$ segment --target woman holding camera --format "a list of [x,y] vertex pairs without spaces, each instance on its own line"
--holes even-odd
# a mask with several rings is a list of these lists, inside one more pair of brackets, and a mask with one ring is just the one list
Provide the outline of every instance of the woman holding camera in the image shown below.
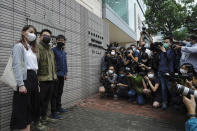
[[144,77],[145,81],[143,81],[143,87],[144,85],[143,93],[147,95],[152,95],[153,97],[153,107],[156,108],[160,107],[162,101],[161,94],[161,90],[160,83],[158,79],[155,75],[154,71],[152,70],[151,69],[148,73],[148,75]]

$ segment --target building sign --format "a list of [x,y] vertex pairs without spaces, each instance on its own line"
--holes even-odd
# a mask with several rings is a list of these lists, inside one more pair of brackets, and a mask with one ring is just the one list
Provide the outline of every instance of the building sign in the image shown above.
[[95,48],[91,48],[91,54],[94,55],[101,55],[102,53],[101,48],[103,50],[104,49],[103,44],[103,38],[104,40],[103,36],[101,36],[93,32],[88,31],[89,37],[90,37],[89,41],[88,46],[93,47]]

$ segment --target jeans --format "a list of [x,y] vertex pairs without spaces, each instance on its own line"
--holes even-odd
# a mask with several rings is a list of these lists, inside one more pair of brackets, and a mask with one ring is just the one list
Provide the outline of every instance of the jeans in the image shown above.
[[135,90],[132,89],[128,91],[128,94],[129,98],[131,101],[136,100],[138,105],[142,105],[145,104],[145,100],[142,94],[137,94]]
[[162,92],[162,101],[163,103],[167,103],[168,97],[167,92],[168,94],[168,90],[169,90],[171,86],[171,82],[167,79],[164,77],[164,74],[166,73],[158,72],[158,77],[160,81]]

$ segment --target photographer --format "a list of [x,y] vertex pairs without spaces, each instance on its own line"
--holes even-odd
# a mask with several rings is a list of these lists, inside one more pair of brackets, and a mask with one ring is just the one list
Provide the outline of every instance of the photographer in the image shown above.
[[101,72],[105,72],[108,68],[110,63],[110,53],[109,52],[105,52],[105,55],[102,57],[101,62]]
[[116,49],[114,48],[112,48],[110,53],[109,64],[110,65],[114,66],[114,67],[117,72],[117,66],[118,62]]
[[180,52],[187,53],[186,55],[185,53],[185,59],[184,63],[189,63],[193,65],[196,73],[197,71],[197,58],[196,60],[197,56],[197,36],[195,35],[191,35],[190,37],[192,46],[190,47],[176,45],[175,49],[179,49],[182,51]]
[[129,87],[128,82],[128,78],[125,73],[125,69],[123,68],[122,67],[119,71],[119,75],[117,81],[117,93],[118,94],[114,95],[114,99],[116,99],[117,101],[118,97],[127,97],[128,93],[128,87],[129,89],[128,85]]
[[115,93],[116,89],[114,88],[116,88],[117,78],[117,73],[116,75],[115,70],[113,66],[109,66],[109,70],[107,71],[105,76],[103,77],[105,78],[103,83],[104,83],[105,92],[107,96],[113,96]]
[[196,77],[195,73],[196,74],[193,68],[193,65],[189,64],[190,63],[187,63],[183,64],[180,68],[181,77],[180,84],[181,84],[190,88],[194,90],[196,90],[196,86],[195,86],[196,84],[196,80],[195,82]]
[[[174,65],[175,59],[174,61],[175,56],[174,52],[171,48],[171,43],[169,38],[165,38],[164,41],[163,46],[159,46],[161,51],[160,56],[160,57],[158,65],[158,77],[160,81],[161,85],[162,93],[162,109],[165,110],[167,109],[168,95],[167,96],[168,90],[169,90],[171,86],[171,82],[163,76],[165,76],[165,73],[173,73],[174,71]],[[169,94],[172,95],[174,94]]]
[[142,74],[140,74],[137,68],[133,68],[132,70],[134,70],[132,74],[130,73],[127,75],[129,80],[129,88],[130,86],[128,94],[129,100],[127,101],[131,102],[136,100],[138,105],[143,105],[145,104],[145,100],[143,94],[143,88],[142,79],[143,81],[142,77],[143,78]]
[[132,66],[133,62],[138,62],[139,56],[138,52],[137,51],[133,51],[131,47],[127,48],[127,51],[125,52],[126,54],[125,53],[126,58],[125,56],[126,59],[123,59],[124,63],[125,66],[130,67]]
[[149,49],[151,45],[153,42],[153,40],[149,33],[146,31],[146,27],[143,27],[142,30],[142,32],[140,32],[140,42],[139,40],[140,44],[139,42],[140,46],[140,47],[144,47]]
[[125,67],[124,63],[125,55],[125,48],[124,47],[120,47],[118,52],[117,53],[117,73],[119,73],[119,69],[123,68],[124,67]]
[[161,94],[161,90],[160,83],[158,79],[155,75],[154,70],[150,70],[148,73],[148,75],[144,77],[145,81],[143,83],[144,86],[143,93],[147,95],[151,95],[153,98],[153,106],[154,108],[158,108],[161,104],[162,100]]
[[193,95],[189,96],[191,97],[190,99],[184,96],[183,97],[183,102],[185,105],[187,109],[189,118],[185,124],[185,130],[188,131],[196,131],[197,129],[197,125],[196,110],[196,104],[195,99]]
[[152,60],[151,60],[146,52],[142,52],[141,54],[140,65],[139,65],[142,69],[145,73],[147,71],[145,70],[150,70],[152,66]]

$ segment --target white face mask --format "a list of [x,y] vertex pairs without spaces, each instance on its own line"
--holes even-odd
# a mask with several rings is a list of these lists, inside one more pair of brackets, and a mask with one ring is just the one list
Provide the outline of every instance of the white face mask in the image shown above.
[[146,59],[142,59],[142,62],[146,63],[148,60]]
[[109,74],[113,74],[113,70],[109,70],[109,72],[108,70]]
[[182,74],[186,74],[187,72],[187,70],[181,69],[180,70],[181,75]]
[[31,42],[34,41],[36,39],[36,35],[33,33],[28,33],[26,37],[30,43]]
[[148,74],[148,78],[152,79],[153,77],[154,79],[154,74]]
[[111,55],[115,55],[115,54],[114,50],[112,53],[111,51]]

